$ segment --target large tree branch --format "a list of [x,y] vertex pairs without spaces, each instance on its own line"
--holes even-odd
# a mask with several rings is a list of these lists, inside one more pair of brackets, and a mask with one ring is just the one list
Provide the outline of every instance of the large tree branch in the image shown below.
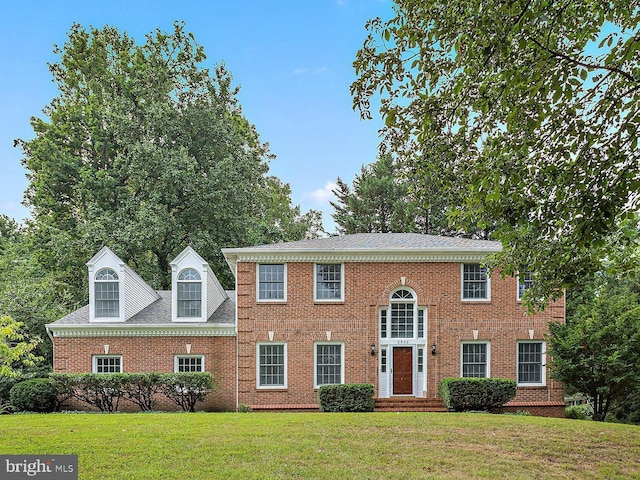
[[616,73],[622,76],[631,82],[637,83],[639,81],[634,76],[617,67],[610,67],[603,65],[581,61],[568,55],[552,49],[541,43],[536,39],[528,35],[528,39],[541,49],[545,51],[555,58],[559,58],[574,65],[582,66],[591,70],[605,70],[609,72]]

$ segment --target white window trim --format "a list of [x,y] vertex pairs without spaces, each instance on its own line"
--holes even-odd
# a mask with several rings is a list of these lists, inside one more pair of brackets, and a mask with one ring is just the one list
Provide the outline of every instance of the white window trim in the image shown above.
[[479,264],[479,262],[464,262],[460,264],[460,297],[462,302],[469,303],[487,303],[491,302],[491,277],[487,274],[487,278],[486,280],[487,286],[486,290],[487,294],[487,298],[464,298],[464,265]]
[[[120,373],[124,372],[122,355],[97,354],[92,356],[92,373],[97,374],[98,374],[97,368],[97,362],[98,358],[119,358],[120,362],[120,371],[118,372],[110,372],[113,373]],[[101,372],[99,374],[107,374],[109,373]]]
[[[288,388],[288,364],[287,343],[283,342],[261,342],[256,344],[256,388],[260,390],[284,390]],[[260,347],[264,345],[269,346],[283,345],[284,365],[284,385],[266,385],[262,386],[260,383]]]
[[[176,317],[177,321],[201,320],[203,317],[203,309],[206,310],[206,306],[203,301],[204,294],[202,290],[206,287],[202,279],[203,275],[203,272],[196,268],[187,266],[178,272],[176,277],[176,290],[175,294],[176,298]],[[194,316],[184,316],[179,314],[179,308],[180,300],[178,297],[178,288],[180,284],[200,284],[200,315]],[[185,270],[194,270],[200,278],[193,280],[180,280],[179,277]]]
[[180,355],[174,355],[174,373],[179,373],[178,366],[179,368],[179,359],[186,358],[200,358],[202,367],[201,373],[206,371],[205,366],[205,360],[204,355],[178,354]]
[[[280,263],[256,263],[256,301],[259,303],[285,303],[287,300],[288,281],[287,268],[287,263],[282,262]],[[284,286],[283,284],[284,291],[284,295],[282,299],[260,299],[260,265],[283,265],[284,269]]]
[[[345,286],[344,263],[336,262],[320,262],[314,263],[313,272],[314,285],[313,286],[313,292],[314,302],[319,303],[344,303],[345,293]],[[340,299],[317,299],[317,269],[318,265],[340,265],[341,283]]]
[[[546,386],[546,342],[542,340],[520,340],[516,342],[516,378],[517,386],[527,387]],[[531,344],[533,343],[541,343],[541,382],[521,382],[518,380],[519,374],[519,344]]]
[[[124,288],[124,269],[116,265],[106,264],[96,268],[90,267],[89,271],[90,291],[90,322],[99,322],[108,323],[125,321],[125,306],[124,297],[125,293]],[[111,281],[118,283],[118,316],[108,317],[101,317],[96,315],[96,283],[102,283],[95,278],[99,272],[107,269],[114,270],[119,279]]]
[[462,341],[460,345],[460,378],[482,378],[480,377],[463,377],[463,345],[468,344],[486,344],[486,377],[483,378],[491,378],[491,346],[490,341],[486,340],[481,340],[475,341]]
[[317,380],[317,347],[320,345],[341,345],[341,363],[340,382],[335,384],[345,384],[345,349],[344,342],[315,342],[314,345],[314,360],[313,358],[314,368],[313,377],[314,389],[317,389],[324,385],[336,385],[334,384],[326,384],[318,385]]

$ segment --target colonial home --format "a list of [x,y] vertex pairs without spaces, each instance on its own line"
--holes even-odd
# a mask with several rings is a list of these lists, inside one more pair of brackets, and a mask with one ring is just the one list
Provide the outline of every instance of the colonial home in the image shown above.
[[210,371],[218,385],[203,407],[212,410],[233,410],[241,403],[256,409],[317,409],[317,389],[325,384],[366,382],[375,385],[377,409],[442,410],[437,390],[440,379],[447,377],[497,377],[517,380],[517,396],[507,407],[512,410],[526,410],[539,415],[564,416],[563,386],[548,376],[545,339],[549,322],[564,322],[564,299],[560,299],[538,314],[527,315],[521,304],[522,292],[532,284],[529,276],[515,277],[488,276],[481,262],[489,254],[501,250],[497,242],[412,234],[358,234],[295,242],[222,250],[236,280],[236,291],[224,291],[205,260],[188,246],[172,263],[172,291],[154,291],[106,246],[88,262],[90,304],[47,326],[54,343],[54,370],[60,372]]

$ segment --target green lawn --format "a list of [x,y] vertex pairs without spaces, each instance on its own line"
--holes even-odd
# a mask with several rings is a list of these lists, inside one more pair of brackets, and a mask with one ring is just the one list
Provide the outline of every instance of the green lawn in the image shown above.
[[68,414],[0,416],[0,454],[79,454],[79,479],[283,479],[337,479],[482,478],[535,479],[640,478],[640,427],[572,420],[476,414],[378,413],[362,414],[279,413],[223,414],[207,413],[185,414]]

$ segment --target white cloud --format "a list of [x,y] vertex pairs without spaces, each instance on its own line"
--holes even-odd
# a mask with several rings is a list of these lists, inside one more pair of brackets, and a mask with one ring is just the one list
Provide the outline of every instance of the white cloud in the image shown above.
[[335,182],[327,181],[324,187],[310,192],[305,195],[312,204],[318,205],[325,204],[331,200],[335,198],[333,191],[337,186]]

